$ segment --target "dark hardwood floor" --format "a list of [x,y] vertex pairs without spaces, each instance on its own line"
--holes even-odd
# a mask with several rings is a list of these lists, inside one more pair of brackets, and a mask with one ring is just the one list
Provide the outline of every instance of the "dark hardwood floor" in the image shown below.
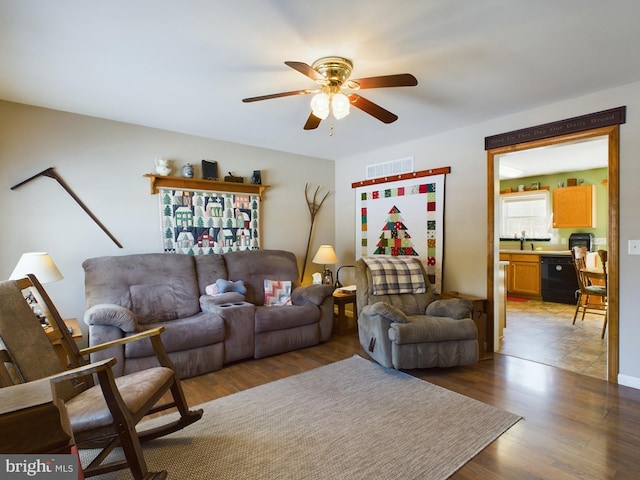
[[[430,369],[407,371],[409,374],[508,411],[521,415],[523,419],[481,452],[451,478],[458,479],[640,479],[640,391],[569,371],[497,353],[493,360],[486,360],[472,366],[447,369]],[[207,375],[184,380],[183,385],[189,404],[194,405],[356,355],[367,357],[354,335],[334,336],[330,342],[314,347],[263,359],[239,362]]]

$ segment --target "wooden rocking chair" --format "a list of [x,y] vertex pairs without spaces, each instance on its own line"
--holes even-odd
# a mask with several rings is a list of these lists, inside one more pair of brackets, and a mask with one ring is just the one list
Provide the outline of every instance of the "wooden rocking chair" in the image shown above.
[[[141,443],[181,429],[200,419],[204,411],[189,409],[178,378],[160,339],[161,328],[152,329],[102,345],[80,350],[73,340],[57,310],[35,276],[27,274],[27,278],[0,282],[0,337],[6,350],[0,357],[0,367],[7,367],[1,376],[5,385],[8,379],[17,384],[36,381],[46,378],[52,381],[54,396],[64,403],[75,441],[79,448],[102,448],[101,452],[83,469],[85,476],[93,476],[128,467],[136,480],[165,479],[167,471],[149,472],[141,448]],[[110,359],[90,365],[84,358],[91,353],[110,346],[136,341],[145,338],[150,338],[160,366],[116,378],[110,369],[116,360]],[[23,290],[30,288],[48,312],[54,330],[68,357],[69,366],[62,364],[50,340],[26,301]],[[155,428],[136,432],[136,425],[147,415],[175,407],[180,414],[178,419]],[[121,447],[126,461],[105,461],[115,447]],[[173,399],[167,403],[157,404],[168,391]],[[94,385],[93,374],[97,377],[98,384]]]

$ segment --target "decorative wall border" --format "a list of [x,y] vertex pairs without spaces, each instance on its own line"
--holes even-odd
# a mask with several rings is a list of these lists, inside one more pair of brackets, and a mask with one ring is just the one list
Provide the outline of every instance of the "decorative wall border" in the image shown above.
[[584,131],[602,127],[626,123],[626,106],[622,106],[616,108],[558,121],[486,137],[485,138],[485,150],[531,141]]

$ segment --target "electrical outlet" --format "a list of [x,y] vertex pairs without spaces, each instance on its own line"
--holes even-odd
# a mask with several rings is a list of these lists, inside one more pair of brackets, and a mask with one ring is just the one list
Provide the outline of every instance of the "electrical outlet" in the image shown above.
[[631,255],[640,255],[640,240],[629,240],[628,243],[628,254]]
[[597,237],[595,238],[594,239],[594,244],[597,245],[606,245],[606,238],[601,237]]

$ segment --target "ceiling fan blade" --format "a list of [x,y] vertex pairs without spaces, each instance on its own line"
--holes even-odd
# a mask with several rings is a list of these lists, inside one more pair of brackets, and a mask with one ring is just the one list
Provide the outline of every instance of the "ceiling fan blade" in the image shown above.
[[304,130],[309,130],[316,129],[319,125],[321,121],[322,120],[311,113],[310,114],[304,126]]
[[324,78],[315,70],[310,66],[304,62],[290,61],[283,62],[288,66],[308,77],[315,81],[316,80],[321,80]]
[[260,96],[245,98],[242,100],[244,103],[248,103],[252,102],[265,100],[289,96],[302,95],[308,94],[313,92],[313,90],[304,89],[306,90],[301,90],[285,92],[278,93]]
[[361,96],[352,93],[348,95],[351,105],[371,115],[384,123],[388,124],[397,120],[398,116]]
[[359,86],[360,89],[375,88],[408,86],[416,86],[418,83],[417,79],[411,74],[406,73],[404,74],[399,74],[364,78],[352,80],[348,80],[345,85],[349,88],[350,82],[356,82]]

